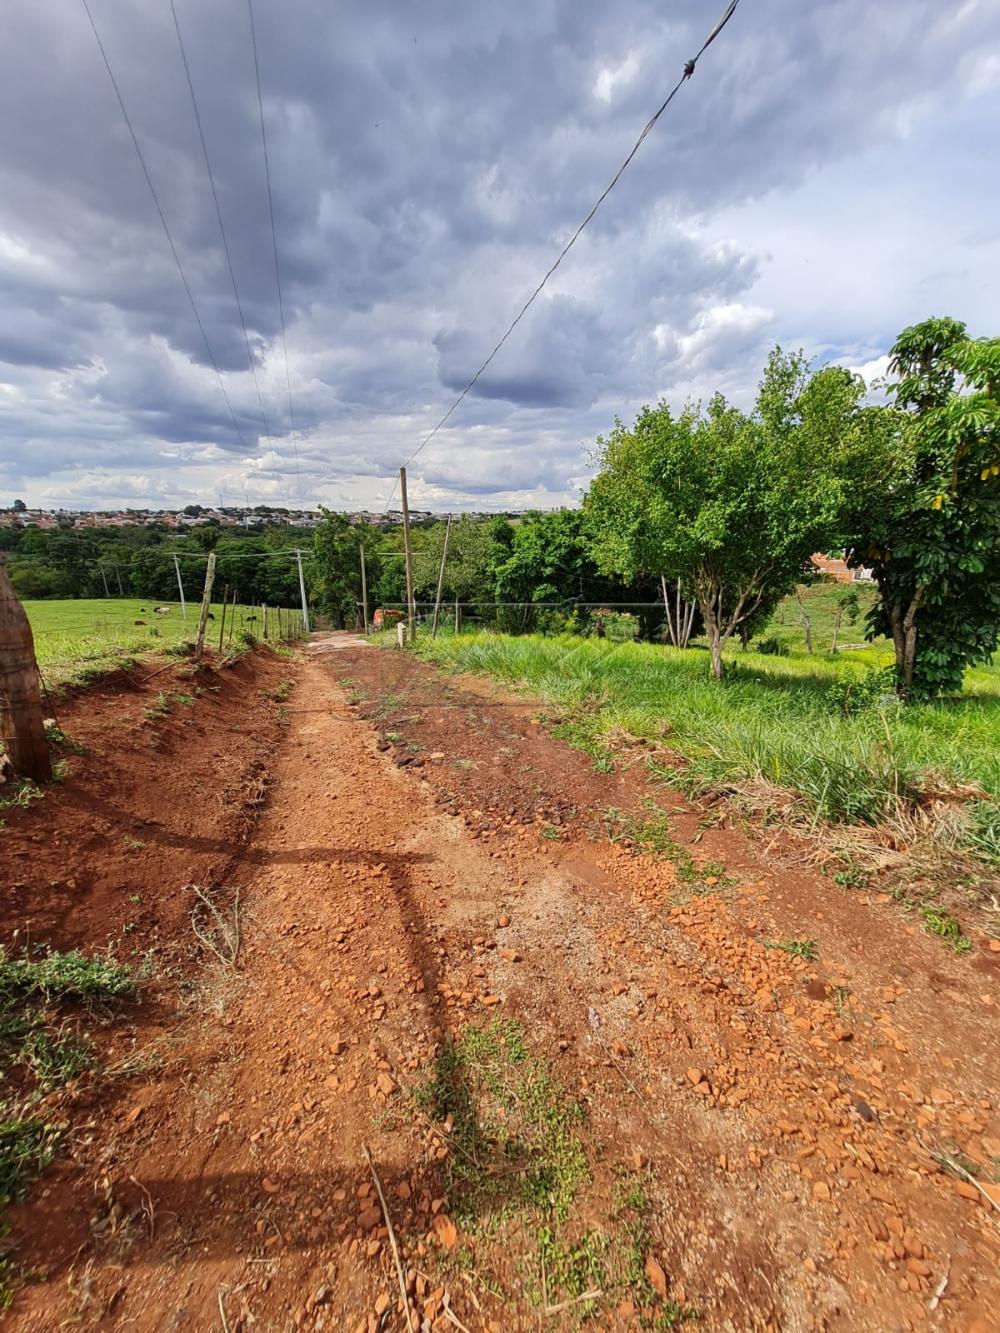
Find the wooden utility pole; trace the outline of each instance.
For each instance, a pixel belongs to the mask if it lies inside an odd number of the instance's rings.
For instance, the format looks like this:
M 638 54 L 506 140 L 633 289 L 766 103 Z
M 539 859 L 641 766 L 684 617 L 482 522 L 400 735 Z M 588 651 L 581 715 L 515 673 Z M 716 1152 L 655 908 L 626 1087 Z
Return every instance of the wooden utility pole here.
M 123 588 L 120 573 L 120 569 L 117 563 L 114 566 L 120 597 L 124 596 Z
M 366 567 L 364 545 L 362 541 L 359 548 L 360 552 L 360 564 L 362 597 L 364 621 L 364 633 L 368 634 L 369 618 L 369 611 L 367 589 Z
M 103 565 L 99 564 L 99 569 L 101 574 L 105 598 L 109 598 L 110 595 L 107 583 L 105 571 Z
M 173 557 L 179 591 L 180 601 L 182 613 L 182 618 L 186 620 L 186 604 L 183 583 L 178 558 L 175 553 Z
M 306 633 L 310 633 L 310 627 L 302 561 L 302 551 L 297 549 L 295 553 L 297 559 L 299 584 L 302 609 L 303 625 Z
M 400 486 L 403 523 L 408 619 L 409 641 L 412 646 L 416 638 L 416 612 L 414 596 L 412 558 L 406 478 L 406 470 L 404 466 L 400 471 Z
M 51 780 L 52 772 L 49 745 L 45 734 L 40 682 L 30 623 L 11 585 L 2 561 L 0 561 L 0 738 L 15 773 L 20 777 L 39 782 Z
M 452 516 L 449 514 L 447 518 L 446 530 L 444 535 L 442 555 L 440 565 L 432 627 L 432 640 L 436 638 L 441 604 L 445 569 Z
M 195 651 L 195 660 L 199 660 L 202 654 L 208 618 L 210 610 L 212 589 L 214 581 L 216 558 L 215 551 L 209 553 L 204 586 Z

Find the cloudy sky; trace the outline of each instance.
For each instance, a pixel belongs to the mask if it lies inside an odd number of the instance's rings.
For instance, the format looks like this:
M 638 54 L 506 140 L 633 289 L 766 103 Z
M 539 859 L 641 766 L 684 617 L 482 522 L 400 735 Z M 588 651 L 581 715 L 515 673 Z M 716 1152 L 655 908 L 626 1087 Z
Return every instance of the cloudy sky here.
M 234 412 L 230 412 L 158 219 L 81 0 L 7 0 L 0 68 L 0 501 L 83 508 L 250 501 L 375 507 L 385 503 L 395 470 L 454 400 L 590 206 L 717 17 L 722 0 L 507 0 L 500 6 L 445 0 L 255 0 L 296 432 L 291 430 L 246 0 L 176 0 L 256 371 L 253 381 L 168 0 L 89 0 Z M 825 0 L 744 0 L 562 267 L 480 382 L 411 468 L 411 503 L 441 509 L 555 506 L 578 498 L 595 435 L 661 395 L 677 403 L 719 388 L 746 402 L 773 342 L 875 372 L 898 329 L 933 313 L 965 318 L 974 334 L 996 334 L 1000 292 L 1000 0 Z

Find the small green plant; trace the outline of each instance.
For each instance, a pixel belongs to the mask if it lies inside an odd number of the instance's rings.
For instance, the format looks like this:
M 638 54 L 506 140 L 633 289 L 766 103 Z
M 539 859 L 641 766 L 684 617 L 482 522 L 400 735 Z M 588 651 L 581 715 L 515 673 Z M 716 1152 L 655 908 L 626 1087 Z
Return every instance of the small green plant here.
M 541 837 L 551 840 L 557 840 L 561 839 L 561 830 L 557 827 L 551 824 L 545 824 L 541 831 Z
M 782 951 L 807 961 L 815 961 L 819 955 L 817 942 L 811 939 L 801 940 L 787 938 L 780 941 L 764 941 L 765 947 Z
M 29 780 L 16 780 L 4 788 L 0 788 L 0 809 L 28 809 L 33 802 L 43 799 L 45 793 L 41 788 Z
M 165 692 L 160 691 L 153 702 L 147 705 L 143 712 L 143 716 L 147 721 L 154 722 L 162 719 L 168 715 L 170 710 L 170 702 Z
M 19 1114 L 6 1103 L 0 1102 L 0 1208 L 21 1200 L 29 1187 L 51 1161 L 59 1139 L 59 1131 L 39 1118 Z
M 849 860 L 842 869 L 835 872 L 832 877 L 835 884 L 842 888 L 855 890 L 864 888 L 868 881 L 868 874 L 856 863 Z
M 62 729 L 58 722 L 51 720 L 45 724 L 45 735 L 50 744 L 61 748 L 77 755 L 87 755 L 87 747 L 82 743 L 72 740 Z
M 772 635 L 757 641 L 753 649 L 758 653 L 765 656 L 786 657 L 790 655 L 790 648 L 786 641 L 776 635 Z
M 143 849 L 147 846 L 145 842 L 126 834 L 122 839 L 124 848 L 129 851 L 138 851 Z
M 172 702 L 185 707 L 193 707 L 196 701 L 194 696 L 185 692 L 175 691 L 170 696 Z
M 863 677 L 846 677 L 835 682 L 827 691 L 827 699 L 831 708 L 848 717 L 870 710 L 893 710 L 899 707 L 900 701 L 896 693 L 896 673 L 894 667 L 870 669 Z
M 971 940 L 963 934 L 960 922 L 953 916 L 931 904 L 923 904 L 919 910 L 925 928 L 928 932 L 945 940 L 956 953 L 966 953 L 972 948 Z
M 276 703 L 285 703 L 289 697 L 295 682 L 289 678 L 285 678 L 269 689 L 262 692 L 265 697 Z

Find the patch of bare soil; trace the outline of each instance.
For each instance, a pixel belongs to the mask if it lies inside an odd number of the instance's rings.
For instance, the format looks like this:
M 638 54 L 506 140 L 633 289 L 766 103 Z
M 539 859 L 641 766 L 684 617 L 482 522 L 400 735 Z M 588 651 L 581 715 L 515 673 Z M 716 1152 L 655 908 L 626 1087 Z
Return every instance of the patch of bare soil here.
M 129 1084 L 126 1098 L 79 1138 L 75 1161 L 45 1178 L 13 1220 L 20 1258 L 46 1275 L 19 1292 L 10 1319 L 14 1328 L 203 1329 L 386 1329 L 671 1328 L 697 1316 L 703 1329 L 990 1330 L 1000 1301 L 993 1159 L 999 1155 L 996 954 L 956 957 L 873 896 L 846 892 L 788 862 L 781 849 L 705 821 L 704 813 L 647 784 L 642 770 L 600 774 L 586 756 L 545 734 L 531 703 L 441 676 L 410 658 L 330 636 L 302 666 L 280 750 L 269 735 L 270 802 L 247 842 L 218 850 L 203 751 L 177 750 L 134 800 L 161 831 L 158 868 L 166 915 L 136 931 L 189 939 L 190 901 L 168 906 L 191 880 L 241 889 L 243 946 L 236 966 L 201 947 L 194 1004 L 161 994 L 171 1035 L 169 1065 Z M 46 835 L 63 845 L 64 873 L 78 882 L 106 848 L 64 850 L 75 774 L 57 802 L 46 798 Z M 88 760 L 125 810 L 117 766 L 132 771 L 115 736 Z M 105 929 L 94 916 L 69 939 L 94 942 Z M 185 818 L 202 820 L 191 847 Z

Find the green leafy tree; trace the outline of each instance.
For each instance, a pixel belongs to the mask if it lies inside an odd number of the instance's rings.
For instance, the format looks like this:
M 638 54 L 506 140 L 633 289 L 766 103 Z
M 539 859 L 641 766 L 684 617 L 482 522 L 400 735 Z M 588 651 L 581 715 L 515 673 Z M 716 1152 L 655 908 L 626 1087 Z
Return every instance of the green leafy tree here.
M 924 698 L 960 688 L 966 666 L 990 658 L 1000 634 L 1000 339 L 969 340 L 964 324 L 949 318 L 933 318 L 905 329 L 892 348 L 890 370 L 900 377 L 893 391 L 902 426 L 898 464 L 886 490 L 858 513 L 849 559 L 853 565 L 871 567 L 881 595 L 868 620 L 869 637 L 886 634 L 894 644 L 898 688 L 905 697 Z
M 716 394 L 704 412 L 690 405 L 675 417 L 666 403 L 643 408 L 631 430 L 618 421 L 609 437 L 598 441 L 599 470 L 587 498 L 598 562 L 604 570 L 629 577 L 642 573 L 666 576 L 696 599 L 703 618 L 715 677 L 722 677 L 722 651 L 732 635 L 795 587 L 811 554 L 837 541 L 849 496 L 871 488 L 891 443 L 881 409 L 863 407 L 864 382 L 843 369 L 830 367 L 811 375 L 805 357 L 776 349 L 771 353 L 752 412 L 744 414 Z

